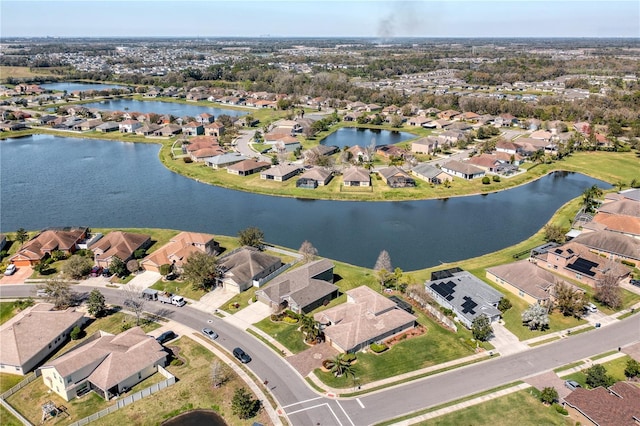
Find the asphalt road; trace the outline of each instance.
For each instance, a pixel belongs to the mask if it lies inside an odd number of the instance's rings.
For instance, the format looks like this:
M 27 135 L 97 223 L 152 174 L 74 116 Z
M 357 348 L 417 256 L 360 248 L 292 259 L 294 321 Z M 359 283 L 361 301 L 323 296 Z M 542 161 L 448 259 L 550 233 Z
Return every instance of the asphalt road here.
M 357 398 L 345 399 L 335 399 L 319 395 L 308 387 L 304 379 L 281 357 L 246 332 L 242 332 L 222 319 L 187 306 L 180 308 L 155 302 L 147 302 L 145 310 L 171 319 L 197 330 L 209 325 L 221 336 L 215 342 L 231 353 L 233 347 L 240 346 L 253 358 L 247 366 L 262 380 L 268 380 L 271 391 L 293 425 L 368 425 L 454 400 L 506 384 L 571 363 L 575 361 L 640 341 L 640 315 L 635 315 L 611 325 L 580 334 L 509 356 L 501 357 L 386 389 Z M 7 298 L 34 296 L 36 286 L 24 285 L 7 285 L 0 287 L 0 297 Z M 108 302 L 121 305 L 125 299 L 118 289 L 101 289 Z M 73 290 L 86 296 L 94 287 L 75 286 Z

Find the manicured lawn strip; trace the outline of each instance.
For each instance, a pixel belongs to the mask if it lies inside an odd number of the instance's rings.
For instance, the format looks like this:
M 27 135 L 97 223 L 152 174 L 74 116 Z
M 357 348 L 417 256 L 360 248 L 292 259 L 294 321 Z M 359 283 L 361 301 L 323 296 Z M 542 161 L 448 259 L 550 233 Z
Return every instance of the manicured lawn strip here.
M 25 379 L 25 376 L 11 374 L 5 373 L 0 373 L 0 394 L 10 389 L 16 385 L 20 382 Z
M 0 302 L 0 324 L 2 324 L 7 321 L 14 316 L 17 312 L 13 302 Z
M 22 426 L 22 422 L 21 422 L 8 411 L 4 406 L 0 406 L 0 419 L 3 426 Z
M 615 381 L 623 381 L 627 379 L 624 373 L 626 367 L 626 363 L 632 358 L 627 355 L 604 363 L 593 363 L 596 364 L 600 364 L 605 367 L 607 374 L 612 377 Z M 566 380 L 574 380 L 579 383 L 583 387 L 588 388 L 586 381 L 586 376 L 585 369 L 582 370 L 563 377 Z
M 555 341 L 560 339 L 560 337 L 558 336 L 554 336 L 554 337 L 540 341 L 528 344 L 529 347 L 534 347 L 538 346 Z
M 557 412 L 553 406 L 545 406 L 527 390 L 522 390 L 517 392 L 503 396 L 432 419 L 417 424 L 423 426 L 433 425 L 454 426 L 471 424 L 476 425 L 509 426 L 514 424 L 535 426 L 540 425 L 568 425 L 574 423 Z
M 618 317 L 619 320 L 622 320 L 632 315 L 637 314 L 640 312 L 640 310 L 636 310 L 633 312 L 630 311 L 623 314 Z
M 509 383 L 498 387 L 481 392 L 462 398 L 425 409 L 414 412 L 406 415 L 382 422 L 376 424 L 376 426 L 389 426 L 405 420 L 412 419 L 423 414 L 439 410 L 439 409 L 451 406 L 489 394 L 505 389 L 507 389 L 522 384 L 522 381 L 517 381 L 515 382 Z M 527 393 L 527 390 L 523 391 Z
M 290 324 L 282 322 L 272 322 L 269 316 L 261 321 L 255 324 L 259 329 L 274 337 L 279 342 L 293 353 L 299 353 L 309 348 L 311 346 L 306 345 L 303 340 L 303 335 L 301 331 L 299 331 L 300 324 Z
M 149 288 L 161 291 L 165 291 L 173 294 L 177 294 L 189 299 L 196 300 L 196 301 L 206 294 L 205 290 L 198 289 L 194 289 L 191 283 L 187 281 L 183 280 L 177 280 L 169 281 L 162 279 L 160 279 Z M 148 302 L 151 303 L 160 303 L 158 302 Z
M 249 327 L 246 331 L 253 336 L 259 340 L 264 344 L 270 348 L 276 353 L 284 356 L 285 354 L 268 340 L 266 339 L 261 335 L 250 328 Z
M 309 386 L 316 390 L 317 392 L 324 393 L 325 391 L 325 390 L 316 385 L 316 383 L 307 377 L 305 377 L 305 380 Z
M 618 352 L 617 350 L 614 350 L 607 352 L 589 358 L 593 361 L 595 361 L 599 359 L 604 358 L 608 356 L 612 355 Z
M 585 364 L 585 362 L 583 361 L 576 361 L 576 362 L 565 365 L 557 368 L 553 370 L 556 373 L 571 369 L 579 366 Z

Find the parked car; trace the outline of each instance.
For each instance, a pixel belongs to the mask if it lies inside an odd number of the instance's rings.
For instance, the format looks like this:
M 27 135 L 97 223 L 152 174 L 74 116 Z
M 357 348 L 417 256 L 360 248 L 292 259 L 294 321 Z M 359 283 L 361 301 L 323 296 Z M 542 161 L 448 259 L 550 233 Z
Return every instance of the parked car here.
M 49 297 L 49 293 L 45 290 L 43 289 L 37 289 L 36 294 L 37 298 L 38 297 L 44 298 Z
M 4 270 L 4 275 L 8 276 L 12 275 L 16 272 L 17 268 L 16 268 L 15 264 L 9 264 L 5 271 Z
M 233 355 L 241 362 L 245 364 L 250 362 L 251 361 L 251 357 L 242 349 L 238 347 L 236 347 L 233 351 Z
M 592 303 L 587 303 L 585 306 L 585 308 L 588 312 L 593 313 L 597 312 L 598 311 L 596 306 Z
M 172 331 L 170 330 L 163 333 L 155 339 L 159 342 L 157 343 L 163 344 L 168 341 L 175 339 L 178 336 Z
M 567 380 L 566 382 L 565 380 L 565 387 L 573 391 L 574 390 L 581 387 L 580 384 L 575 381 L 571 380 Z
M 640 279 L 631 279 L 630 282 L 630 284 L 636 286 L 640 287 Z
M 112 275 L 109 270 L 108 268 L 104 268 L 102 272 L 102 276 L 105 277 L 110 277 Z
M 91 270 L 90 274 L 93 278 L 94 277 L 100 276 L 103 271 L 103 268 L 99 266 L 94 266 Z
M 216 332 L 209 328 L 203 328 L 202 331 L 203 334 L 209 338 L 209 339 L 214 340 L 217 338 L 218 338 L 218 334 Z

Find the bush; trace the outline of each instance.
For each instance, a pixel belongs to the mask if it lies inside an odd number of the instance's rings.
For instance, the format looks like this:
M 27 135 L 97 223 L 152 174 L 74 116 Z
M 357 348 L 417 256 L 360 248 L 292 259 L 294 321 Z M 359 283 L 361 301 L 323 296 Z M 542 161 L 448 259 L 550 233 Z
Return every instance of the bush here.
M 170 363 L 171 366 L 182 366 L 184 363 L 181 359 L 177 358 L 174 358 Z
M 371 351 L 375 353 L 379 353 L 383 352 L 388 349 L 388 346 L 385 344 L 380 344 L 374 343 L 370 345 L 370 347 Z
M 491 180 L 488 176 L 484 176 L 482 179 L 482 184 L 486 185 L 490 184 Z
M 183 158 L 184 163 L 188 163 L 187 164 L 194 162 L 193 161 L 190 157 L 183 157 Z
M 128 323 L 123 323 L 121 326 L 121 331 L 125 331 L 130 329 L 131 327 L 132 329 L 132 324 L 127 322 Z
M 625 260 L 621 260 L 620 262 L 624 265 L 634 268 L 636 266 L 635 263 Z
M 554 404 L 555 411 L 562 415 L 568 415 L 568 411 L 565 408 L 558 404 Z
M 73 340 L 77 340 L 81 337 L 82 331 L 79 326 L 77 326 L 73 328 L 70 333 L 70 338 Z
M 500 176 L 497 175 L 493 175 L 492 180 L 495 182 L 500 182 L 501 178 L 500 180 Z
M 352 353 L 346 353 L 342 358 L 345 362 L 349 362 L 350 363 L 356 360 L 356 354 Z
M 285 316 L 283 319 L 284 322 L 290 324 L 294 324 L 298 323 L 299 320 L 288 316 Z

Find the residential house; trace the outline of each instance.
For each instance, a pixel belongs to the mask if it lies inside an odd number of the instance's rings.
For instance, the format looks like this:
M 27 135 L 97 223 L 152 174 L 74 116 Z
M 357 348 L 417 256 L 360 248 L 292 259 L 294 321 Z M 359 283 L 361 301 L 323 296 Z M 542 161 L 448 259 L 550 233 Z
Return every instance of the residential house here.
M 605 256 L 612 260 L 620 261 L 622 260 L 634 263 L 636 267 L 640 267 L 640 239 L 635 238 L 617 232 L 605 231 L 584 232 L 577 236 L 572 241 L 583 245 L 601 256 Z
M 200 252 L 212 255 L 220 252 L 219 242 L 215 241 L 213 235 L 200 233 L 186 232 L 180 232 L 166 244 L 144 258 L 140 263 L 141 267 L 148 271 L 159 272 L 162 265 L 167 264 L 172 266 L 180 270 L 189 257 L 196 252 Z
M 401 114 L 401 108 L 395 105 L 392 105 L 382 108 L 382 113 L 385 115 L 394 115 Z M 371 105 L 368 106 L 368 110 L 373 111 L 374 111 L 374 109 L 370 109 Z
M 258 161 L 255 159 L 246 159 L 234 164 L 227 167 L 227 172 L 233 174 L 241 176 L 247 176 L 256 173 L 260 172 L 271 167 L 271 163 Z
M 170 137 L 181 133 L 182 129 L 182 127 L 176 124 L 166 124 L 154 132 L 154 136 L 163 137 Z
M 127 391 L 166 365 L 168 354 L 157 340 L 150 337 L 139 327 L 135 327 L 116 335 L 99 331 L 82 344 L 75 347 L 61 356 L 45 364 L 40 369 L 44 384 L 67 402 L 92 390 L 103 398 L 109 400 Z
M 442 133 L 436 137 L 440 143 L 440 145 L 451 146 L 455 146 L 457 143 L 465 138 L 464 133 L 460 131 L 454 130 L 447 130 Z
M 429 135 L 428 137 L 424 137 L 412 142 L 411 148 L 411 152 L 417 154 L 432 154 L 438 147 L 438 139 Z
M 253 247 L 243 247 L 218 259 L 218 267 L 222 274 L 219 280 L 220 284 L 226 289 L 234 293 L 239 293 L 245 291 L 253 286 L 259 287 L 258 282 L 262 279 L 277 271 L 282 265 L 281 258 L 267 254 Z
M 550 142 L 552 137 L 552 133 L 548 131 L 544 130 L 539 130 L 532 132 L 529 136 L 529 138 L 534 139 L 542 140 L 543 141 Z
M 189 151 L 189 155 L 191 159 L 195 162 L 205 162 L 214 157 L 224 155 L 225 151 L 221 147 L 216 145 L 216 146 L 205 147 L 200 149 L 192 150 Z
M 519 124 L 519 120 L 511 114 L 505 113 L 501 114 L 494 119 L 494 125 L 497 127 L 506 127 L 515 126 Z
M 455 119 L 473 122 L 476 122 L 481 119 L 479 118 L 482 117 L 478 114 L 473 112 L 467 111 L 469 112 L 464 112 L 455 117 L 457 118 Z
M 371 179 L 369 171 L 361 167 L 351 166 L 343 171 L 343 185 L 351 187 L 371 187 Z
M 0 354 L 0 373 L 24 375 L 34 369 L 51 354 L 68 341 L 71 330 L 77 326 L 82 326 L 87 318 L 73 307 L 65 310 L 53 310 L 54 304 L 40 303 L 23 310 L 0 326 L 0 340 L 2 347 Z
M 424 116 L 415 116 L 417 117 L 412 117 L 407 120 L 407 124 L 410 126 L 417 127 L 424 127 L 424 125 L 432 121 L 432 119 Z
M 215 116 L 207 113 L 201 113 L 195 117 L 196 121 L 197 122 L 204 125 L 213 123 L 215 120 Z
M 122 133 L 135 133 L 135 132 L 138 128 L 142 127 L 142 125 L 139 121 L 130 119 L 129 119 L 119 123 L 119 131 Z
M 365 348 L 373 343 L 380 342 L 413 328 L 416 323 L 416 317 L 397 307 L 396 303 L 366 286 L 361 286 L 356 288 L 346 291 L 347 298 L 346 302 L 315 314 L 314 319 L 319 323 L 327 341 L 340 352 L 353 353 Z
M 23 266 L 33 266 L 51 255 L 52 251 L 61 251 L 68 255 L 74 253 L 77 248 L 77 244 L 87 236 L 87 228 L 65 228 L 61 229 L 53 228 L 45 230 L 41 232 L 29 241 L 24 244 L 17 253 L 10 258 L 10 261 L 18 267 Z
M 210 157 L 204 159 L 204 162 L 207 166 L 217 170 L 217 169 L 221 169 L 240 162 L 246 160 L 247 158 L 239 153 L 235 152 L 226 153 Z
M 416 183 L 414 179 L 404 170 L 396 166 L 392 166 L 390 167 L 384 168 L 377 171 L 377 172 L 381 177 L 384 182 L 391 188 L 396 188 L 415 187 Z
M 325 305 L 338 296 L 338 287 L 333 284 L 333 263 L 326 259 L 319 259 L 305 264 L 276 277 L 267 286 L 255 292 L 257 299 L 275 310 L 289 309 L 297 313 L 307 313 L 320 306 Z
M 304 169 L 298 165 L 292 164 L 279 164 L 272 167 L 266 170 L 262 171 L 260 175 L 261 179 L 270 180 L 281 182 L 285 181 L 296 175 L 301 173 Z
M 224 133 L 225 128 L 224 125 L 218 122 L 212 122 L 214 123 L 209 123 L 204 125 L 204 134 L 208 136 L 213 136 L 217 138 L 220 138 Z
M 359 111 L 354 111 L 356 112 L 350 112 L 344 115 L 343 120 L 343 121 L 348 122 L 355 122 L 357 121 L 359 117 L 363 115 L 363 113 Z
M 367 105 L 365 103 L 358 101 L 354 102 L 352 102 L 347 104 L 346 107 L 348 110 L 353 111 L 361 111 L 365 110 Z
M 351 154 L 355 161 L 371 161 L 372 159 L 369 154 L 367 150 L 363 148 L 358 145 L 354 145 L 354 146 L 347 149 Z
M 556 273 L 588 285 L 594 288 L 602 282 L 605 278 L 609 276 L 617 282 L 629 275 L 631 271 L 629 268 L 617 262 L 602 257 L 590 251 L 589 248 L 572 240 L 572 241 L 560 246 L 548 244 L 541 248 L 535 250 L 532 261 L 542 267 L 553 271 Z
M 640 387 L 631 382 L 618 382 L 608 388 L 600 387 L 593 389 L 577 388 L 564 398 L 563 406 L 567 410 L 572 421 L 582 425 L 607 426 L 637 426 L 640 421 Z
M 302 133 L 303 130 L 303 126 L 295 120 L 291 120 L 281 119 L 272 124 L 272 128 L 274 133 L 287 133 L 291 135 Z
M 468 272 L 454 269 L 454 270 L 437 271 L 432 274 L 432 280 L 425 282 L 425 289 L 443 308 L 452 310 L 460 322 L 470 329 L 473 321 L 480 316 L 484 315 L 492 322 L 498 320 L 501 314 L 497 307 L 502 298 L 502 294 Z
M 458 177 L 465 179 L 473 179 L 482 177 L 485 175 L 485 171 L 471 164 L 455 160 L 452 160 L 441 166 L 442 170 L 450 175 Z
M 455 116 L 456 118 L 460 113 L 461 112 L 455 110 L 447 110 L 437 113 L 437 117 L 440 119 L 451 121 Z
M 106 133 L 114 131 L 118 131 L 120 127 L 119 128 L 119 123 L 114 121 L 109 121 L 97 126 L 95 129 L 96 131 Z
M 100 125 L 103 124 L 103 121 L 99 119 L 90 119 L 82 122 L 74 127 L 74 130 L 86 131 L 90 131 L 94 129 Z
M 308 169 L 300 176 L 296 182 L 296 187 L 309 188 L 314 189 L 320 186 L 324 186 L 328 184 L 333 177 L 333 173 L 329 170 L 322 167 L 313 167 Z
M 193 121 L 182 126 L 182 134 L 189 136 L 193 136 L 202 135 L 204 134 L 204 126 L 200 123 Z
M 134 258 L 135 251 L 145 249 L 151 246 L 152 243 L 150 235 L 139 234 L 120 231 L 112 231 L 89 247 L 94 254 L 95 264 L 107 269 L 116 256 L 125 263 Z
M 496 151 L 514 155 L 516 154 L 518 149 L 518 145 L 512 142 L 507 141 L 500 139 L 496 144 Z
M 386 158 L 404 158 L 407 151 L 399 146 L 393 145 L 383 145 L 376 148 L 376 153 Z
M 136 134 L 146 136 L 151 136 L 161 129 L 161 125 L 149 123 L 144 125 L 140 127 L 136 130 L 135 131 Z
M 486 277 L 490 280 L 498 284 L 513 294 L 523 299 L 530 304 L 537 304 L 550 305 L 555 299 L 555 285 L 559 283 L 570 286 L 575 290 L 582 291 L 579 287 L 575 287 L 554 274 L 540 267 L 526 259 L 523 260 L 489 268 L 486 271 Z
M 616 232 L 636 238 L 640 238 L 640 201 L 626 197 L 615 201 L 611 201 L 604 204 L 598 209 L 598 213 L 593 218 L 594 223 L 602 226 L 609 231 Z
M 441 184 L 446 181 L 451 182 L 453 181 L 453 177 L 440 169 L 439 168 L 427 163 L 420 163 L 411 170 L 413 174 L 417 177 L 430 183 L 437 184 Z

